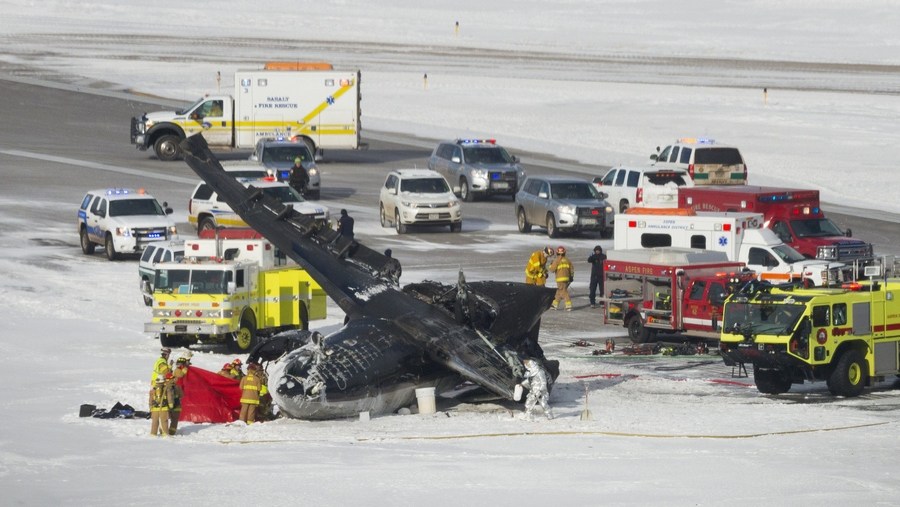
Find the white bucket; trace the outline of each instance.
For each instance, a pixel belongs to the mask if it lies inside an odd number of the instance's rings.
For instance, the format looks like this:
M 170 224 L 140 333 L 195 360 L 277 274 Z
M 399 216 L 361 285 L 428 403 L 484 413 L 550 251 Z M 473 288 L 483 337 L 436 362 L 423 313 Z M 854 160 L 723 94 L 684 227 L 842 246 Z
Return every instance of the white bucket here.
M 421 414 L 432 414 L 436 412 L 435 387 L 430 387 L 428 388 L 417 388 L 415 391 L 420 415 Z

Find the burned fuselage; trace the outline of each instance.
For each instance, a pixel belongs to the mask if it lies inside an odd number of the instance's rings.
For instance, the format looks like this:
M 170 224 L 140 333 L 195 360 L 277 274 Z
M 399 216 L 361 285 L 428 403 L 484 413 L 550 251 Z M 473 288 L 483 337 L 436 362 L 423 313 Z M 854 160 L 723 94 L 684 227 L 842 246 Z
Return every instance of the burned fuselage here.
M 554 290 L 512 282 L 486 282 L 466 283 L 461 273 L 455 287 L 429 281 L 399 289 L 392 274 L 397 271 L 396 260 L 382 255 L 319 224 L 251 187 L 246 188 L 223 170 L 200 136 L 192 136 L 181 143 L 186 162 L 250 225 L 304 268 L 347 314 L 347 324 L 338 331 L 287 353 L 271 367 L 269 386 L 275 400 L 285 413 L 295 418 L 318 419 L 353 416 L 366 410 L 374 414 L 390 412 L 411 402 L 416 387 L 433 386 L 439 388 L 455 385 L 460 378 L 473 382 L 503 398 L 512 399 L 515 385 L 522 380 L 524 356 L 543 360 L 552 372 L 558 372 L 556 361 L 546 361 L 537 341 L 541 315 L 550 307 Z

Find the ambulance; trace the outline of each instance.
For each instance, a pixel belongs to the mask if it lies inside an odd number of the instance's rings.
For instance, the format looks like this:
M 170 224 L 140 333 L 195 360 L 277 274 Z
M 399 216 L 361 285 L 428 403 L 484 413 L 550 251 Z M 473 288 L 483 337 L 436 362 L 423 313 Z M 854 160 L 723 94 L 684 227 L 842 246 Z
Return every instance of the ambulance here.
M 677 205 L 699 211 L 711 211 L 720 212 L 733 211 L 764 213 L 764 227 L 772 230 L 784 243 L 794 248 L 806 257 L 839 262 L 858 268 L 852 272 L 861 272 L 864 267 L 874 262 L 874 249 L 872 244 L 851 237 L 851 230 L 842 230 L 824 214 L 821 208 L 818 190 L 740 185 L 742 186 L 704 186 L 679 188 Z
M 625 249 L 667 247 L 694 248 L 724 252 L 730 261 L 742 262 L 762 279 L 777 282 L 801 281 L 808 285 L 824 286 L 837 284 L 842 281 L 844 264 L 806 258 L 801 254 L 781 241 L 772 230 L 763 228 L 764 216 L 760 213 L 734 212 L 698 212 L 683 208 L 630 208 L 626 213 L 617 215 L 615 219 L 614 249 Z
M 310 320 L 325 319 L 327 297 L 321 286 L 305 271 L 279 253 L 269 241 L 255 236 L 251 234 L 219 237 L 215 239 L 197 239 L 185 241 L 184 256 L 180 261 L 155 263 L 154 283 L 142 282 L 143 295 L 152 299 L 152 321 L 145 324 L 145 332 L 158 334 L 161 344 L 168 347 L 186 346 L 192 343 L 226 343 L 232 351 L 246 353 L 258 343 L 261 337 L 290 329 L 307 329 Z
M 649 248 L 651 249 L 609 250 L 604 265 L 604 300 L 606 304 L 605 323 L 624 326 L 633 342 L 641 343 L 654 339 L 657 333 L 681 333 L 704 338 L 719 339 L 723 303 L 736 286 L 752 280 L 756 275 L 744 268 L 744 263 L 729 261 L 724 253 L 697 249 L 673 248 Z
M 850 397 L 861 395 L 865 387 L 900 374 L 900 280 L 883 279 L 860 282 L 850 282 L 839 288 L 804 288 L 750 284 L 731 297 L 725 304 L 720 349 L 726 364 L 752 364 L 756 386 L 761 393 L 776 394 L 787 392 L 793 384 L 801 384 L 807 381 L 825 381 L 830 392 L 835 395 Z
M 183 139 L 202 133 L 211 149 L 253 149 L 259 139 L 281 136 L 305 142 L 313 153 L 320 157 L 323 149 L 357 149 L 360 145 L 360 71 L 336 71 L 328 64 L 287 65 L 282 62 L 269 62 L 264 70 L 247 70 L 234 72 L 234 95 L 207 95 L 181 110 L 145 113 L 131 119 L 131 142 L 140 150 L 153 149 L 160 160 L 171 161 L 181 157 L 180 143 Z

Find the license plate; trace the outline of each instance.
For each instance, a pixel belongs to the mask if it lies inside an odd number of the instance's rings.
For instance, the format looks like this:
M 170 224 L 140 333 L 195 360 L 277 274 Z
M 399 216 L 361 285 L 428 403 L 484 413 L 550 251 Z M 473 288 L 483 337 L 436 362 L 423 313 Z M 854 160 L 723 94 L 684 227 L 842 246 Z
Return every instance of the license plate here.
M 580 218 L 580 223 L 584 225 L 595 225 L 598 223 L 597 219 L 593 218 L 582 218 L 581 220 Z
M 175 331 L 178 332 L 186 332 L 187 330 L 187 326 L 185 325 L 176 325 L 175 327 Z
M 509 188 L 509 183 L 505 182 L 492 182 L 492 187 L 500 189 L 505 189 Z
M 436 213 L 433 213 L 429 214 L 429 219 L 432 220 L 437 220 L 440 218 L 440 214 Z

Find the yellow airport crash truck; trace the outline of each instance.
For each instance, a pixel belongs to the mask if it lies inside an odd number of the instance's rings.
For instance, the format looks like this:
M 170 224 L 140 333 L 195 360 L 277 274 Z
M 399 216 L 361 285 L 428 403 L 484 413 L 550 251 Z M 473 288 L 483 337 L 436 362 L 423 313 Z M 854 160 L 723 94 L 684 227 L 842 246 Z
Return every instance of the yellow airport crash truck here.
M 152 321 L 144 325 L 145 332 L 158 333 L 161 344 L 168 347 L 185 346 L 194 343 L 226 343 L 234 352 L 246 352 L 253 348 L 262 337 L 289 329 L 308 329 L 309 320 L 326 318 L 326 294 L 307 272 L 295 264 L 289 265 L 285 256 L 279 254 L 269 241 L 259 238 L 220 238 L 186 240 L 184 258 L 179 261 L 155 264 L 154 283 L 142 282 L 142 291 L 152 299 Z
M 824 379 L 831 394 L 850 397 L 860 395 L 865 387 L 900 372 L 900 280 L 883 280 L 847 283 L 840 288 L 811 288 L 807 289 L 769 285 L 763 282 L 751 282 L 725 302 L 720 348 L 726 364 L 752 364 L 756 386 L 761 393 L 776 394 L 787 392 L 792 384 Z

